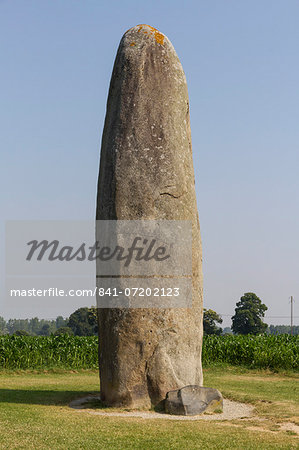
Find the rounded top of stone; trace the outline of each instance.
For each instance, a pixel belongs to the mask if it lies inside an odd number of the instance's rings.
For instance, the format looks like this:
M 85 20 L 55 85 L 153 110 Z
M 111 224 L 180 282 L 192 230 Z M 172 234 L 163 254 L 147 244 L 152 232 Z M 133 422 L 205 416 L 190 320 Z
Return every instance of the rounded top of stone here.
M 128 36 L 130 34 L 140 33 L 140 35 L 144 35 L 148 37 L 149 38 L 153 38 L 158 44 L 162 45 L 164 44 L 164 40 L 168 38 L 162 33 L 155 28 L 149 25 L 145 24 L 140 24 L 131 28 L 126 32 L 124 36 Z M 131 46 L 132 46 L 136 45 L 134 41 L 132 41 Z

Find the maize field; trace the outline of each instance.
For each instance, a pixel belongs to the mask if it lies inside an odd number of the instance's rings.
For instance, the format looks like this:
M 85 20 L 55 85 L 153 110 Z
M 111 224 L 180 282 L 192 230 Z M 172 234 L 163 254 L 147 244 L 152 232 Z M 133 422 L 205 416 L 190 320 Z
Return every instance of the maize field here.
M 75 369 L 96 369 L 98 365 L 98 339 L 95 335 L 86 337 L 65 335 L 55 336 L 13 336 L 5 335 L 0 337 L 0 369 L 47 369 L 52 368 Z M 223 336 L 204 336 L 203 343 L 203 366 L 210 366 L 216 364 L 223 364 L 238 365 L 253 368 L 299 370 L 299 336 L 282 335 L 238 336 L 229 335 Z
M 205 336 L 203 342 L 203 365 L 208 366 L 217 363 L 224 363 L 232 365 L 239 365 L 252 368 L 269 369 L 287 369 L 299 370 L 299 335 L 293 336 L 285 335 L 260 335 L 256 336 L 248 335 L 236 335 L 214 336 L 216 335 Z

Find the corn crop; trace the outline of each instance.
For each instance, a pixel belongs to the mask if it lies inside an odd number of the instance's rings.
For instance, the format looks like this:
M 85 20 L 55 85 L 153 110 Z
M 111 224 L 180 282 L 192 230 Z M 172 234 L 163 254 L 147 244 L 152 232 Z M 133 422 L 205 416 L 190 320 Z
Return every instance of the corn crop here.
M 85 337 L 64 335 L 56 336 L 52 335 L 47 337 L 41 336 L 6 336 L 0 336 L 0 369 L 44 369 L 53 368 L 76 369 L 93 369 L 98 367 L 98 339 L 95 335 Z M 288 369 L 299 370 L 299 336 L 280 335 L 242 336 L 235 336 L 231 335 L 221 336 L 204 336 L 203 343 L 203 366 L 209 366 L 215 364 L 222 364 L 239 365 L 252 368 Z

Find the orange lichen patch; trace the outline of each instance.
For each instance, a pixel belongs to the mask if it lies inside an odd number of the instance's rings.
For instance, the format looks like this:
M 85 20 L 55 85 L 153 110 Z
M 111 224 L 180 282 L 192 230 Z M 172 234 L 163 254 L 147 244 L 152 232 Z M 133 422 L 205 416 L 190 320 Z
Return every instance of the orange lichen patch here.
M 133 42 L 129 45 L 131 46 L 135 46 L 136 44 L 137 43 Z
M 154 37 L 159 44 L 163 45 L 164 41 L 164 35 L 158 31 L 158 30 L 151 26 L 144 24 L 140 24 L 139 27 L 138 32 L 139 32 L 145 27 L 149 28 L 152 35 L 153 33 Z M 143 31 L 144 34 L 148 34 L 148 31 L 144 30 Z
M 161 33 L 157 31 L 155 33 L 155 38 L 158 43 L 162 45 L 163 45 L 164 41 L 164 35 Z

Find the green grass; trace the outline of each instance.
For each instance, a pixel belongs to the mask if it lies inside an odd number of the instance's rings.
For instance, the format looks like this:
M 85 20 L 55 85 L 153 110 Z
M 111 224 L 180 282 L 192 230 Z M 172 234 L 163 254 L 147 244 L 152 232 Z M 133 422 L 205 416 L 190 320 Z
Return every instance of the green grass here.
M 0 336 L 0 368 L 5 369 L 62 368 L 66 369 L 97 368 L 98 364 L 98 339 L 94 336 L 83 337 L 63 335 L 63 336 L 36 337 L 28 336 Z M 274 336 L 265 335 L 261 336 L 227 336 L 205 336 L 203 340 L 203 365 L 207 366 L 223 364 L 238 365 L 253 368 L 269 368 L 273 370 L 299 370 L 299 335 L 295 336 L 284 335 Z
M 275 373 L 265 370 L 251 370 L 230 366 L 224 367 L 211 367 L 205 369 L 205 386 L 207 383 L 212 387 L 217 386 L 224 396 L 233 400 L 248 403 L 254 404 L 258 412 L 263 414 L 264 417 L 286 419 L 299 415 L 299 375 L 293 372 L 281 372 Z
M 223 369 L 215 368 L 205 369 L 205 385 L 219 388 L 229 398 L 249 402 L 255 405 L 259 419 L 235 420 L 231 422 L 209 422 L 201 421 L 187 422 L 130 418 L 102 417 L 85 410 L 79 412 L 68 407 L 68 403 L 73 399 L 98 392 L 99 386 L 98 374 L 94 371 L 81 371 L 77 372 L 55 371 L 44 373 L 1 371 L 0 376 L 0 448 L 16 449 L 160 449 L 287 449 L 298 448 L 298 438 L 290 428 L 282 432 L 281 422 L 294 422 L 298 412 L 298 379 L 295 374 L 275 374 L 264 371 L 248 370 L 230 367 Z

